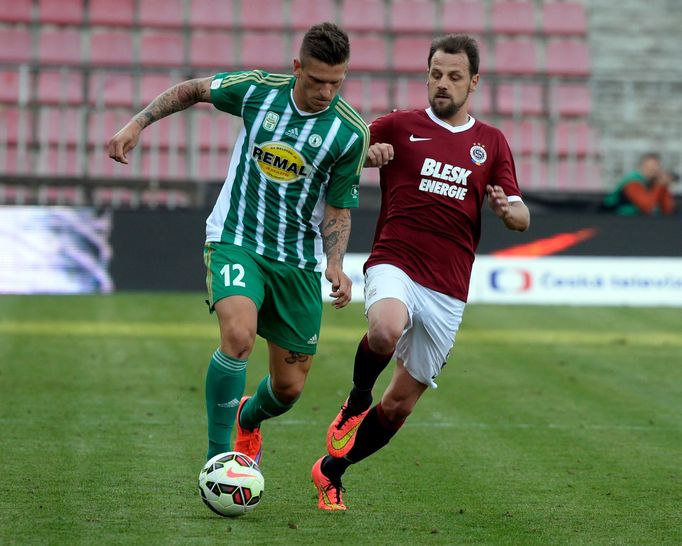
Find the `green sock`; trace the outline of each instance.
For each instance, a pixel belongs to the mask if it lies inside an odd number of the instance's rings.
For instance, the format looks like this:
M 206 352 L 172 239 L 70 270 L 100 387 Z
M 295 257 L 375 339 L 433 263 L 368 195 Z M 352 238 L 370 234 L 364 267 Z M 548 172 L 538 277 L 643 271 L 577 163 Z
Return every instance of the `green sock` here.
M 242 409 L 240 416 L 240 425 L 249 430 L 259 427 L 262 421 L 283 414 L 293 407 L 296 401 L 295 399 L 291 404 L 287 405 L 278 400 L 273 392 L 271 379 L 268 374 L 260 383 L 255 394 L 247 400 Z
M 208 447 L 207 460 L 220 453 L 230 451 L 230 441 L 239 402 L 244 392 L 246 375 L 246 361 L 235 359 L 226 355 L 217 349 L 213 355 L 209 365 L 206 377 L 205 391 L 208 426 Z

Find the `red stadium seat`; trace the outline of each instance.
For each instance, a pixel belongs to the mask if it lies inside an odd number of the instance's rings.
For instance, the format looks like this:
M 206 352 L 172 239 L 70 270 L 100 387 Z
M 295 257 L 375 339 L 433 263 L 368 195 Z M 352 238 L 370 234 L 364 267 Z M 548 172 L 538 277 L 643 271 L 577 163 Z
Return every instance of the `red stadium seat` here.
M 335 21 L 336 17 L 334 0 L 291 0 L 290 15 L 291 26 L 295 29 L 300 30 L 307 30 L 310 26 L 327 21 Z
M 395 100 L 394 107 L 400 110 L 423 109 L 428 108 L 428 93 L 427 89 L 426 78 L 399 78 L 396 83 L 395 90 Z
M 192 170 L 191 175 L 201 180 L 222 181 L 226 179 L 228 166 L 227 152 L 223 152 L 216 149 L 209 149 L 207 150 L 201 150 L 198 155 L 195 168 Z
M 140 63 L 146 66 L 182 66 L 184 63 L 184 49 L 182 32 L 169 31 L 143 30 L 140 43 Z
M 0 61 L 19 62 L 26 62 L 31 61 L 32 57 L 31 34 L 29 28 L 20 28 L 6 27 L 0 29 L 0 44 L 3 44 L 0 48 Z
M 389 12 L 389 29 L 394 32 L 405 33 L 416 32 L 433 33 L 437 28 L 435 9 L 435 3 L 429 0 L 394 0 L 390 3 Z
M 538 60 L 536 47 L 536 43 L 529 39 L 499 39 L 495 45 L 495 71 L 500 74 L 527 75 L 535 74 L 538 70 Z
M 83 141 L 83 134 L 84 124 L 83 113 L 80 108 L 68 107 L 56 107 L 44 106 L 39 110 L 38 125 L 38 134 L 41 145 L 61 145 L 74 146 Z
M 39 0 L 39 12 L 38 16 L 41 23 L 72 24 L 77 25 L 83 22 L 84 9 L 83 0 L 71 0 L 66 2 L 63 0 Z
M 180 78 L 171 75 L 166 73 L 162 74 L 156 74 L 150 73 L 148 74 L 144 74 L 140 79 L 140 92 L 139 101 L 141 106 L 145 106 L 162 93 L 172 86 L 180 81 Z
M 224 31 L 233 28 L 237 26 L 234 13 L 233 2 L 225 2 L 225 0 L 192 0 L 191 7 L 189 11 L 189 23 L 191 28 L 199 31 L 203 28 L 218 29 Z
M 212 69 L 213 72 L 222 71 L 228 71 L 233 69 L 239 65 L 235 58 L 237 49 L 232 34 L 222 31 L 194 30 L 191 35 L 190 44 L 190 62 L 191 66 L 204 69 Z
M 106 147 L 112 136 L 119 130 L 130 120 L 132 116 L 131 112 L 110 109 L 102 111 L 94 111 L 89 114 L 88 125 L 88 145 L 94 149 L 96 154 L 101 153 L 105 153 Z M 146 142 L 146 133 L 142 138 L 142 142 Z M 139 153 L 135 151 L 131 154 Z
M 551 180 L 548 177 L 548 172 L 547 165 L 544 160 L 537 156 L 523 157 L 516 161 L 517 173 L 517 178 L 522 192 L 529 190 L 543 190 L 552 188 Z
M 141 195 L 141 204 L 152 208 L 161 207 L 169 209 L 184 208 L 191 206 L 191 200 L 189 195 L 184 191 L 172 189 L 149 189 L 143 191 Z M 169 173 L 162 178 L 181 178 L 185 176 L 183 170 L 183 174 L 177 174 L 172 166 L 172 159 L 170 159 L 163 166 Z M 162 176 L 151 176 L 154 178 Z
M 34 202 L 35 189 L 24 185 L 8 185 L 0 184 L 0 203 L 8 205 L 25 205 Z M 27 159 L 28 155 L 24 153 L 23 159 L 20 159 L 16 149 L 12 148 L 7 150 L 5 155 L 0 155 L 0 171 L 9 174 L 23 174 L 34 170 L 28 166 L 33 164 L 33 159 Z
M 39 41 L 39 62 L 47 64 L 79 64 L 84 61 L 81 49 L 81 31 L 73 29 L 54 29 L 42 28 L 40 32 Z
M 390 110 L 389 99 L 389 86 L 387 80 L 377 77 L 372 78 L 366 77 L 361 79 L 355 78 L 350 78 L 345 81 L 341 90 L 341 96 L 359 112 L 368 114 L 375 113 L 385 114 Z
M 534 7 L 532 2 L 524 0 L 502 0 L 493 2 L 491 19 L 492 25 L 492 30 L 494 33 L 509 34 L 530 34 L 534 33 L 536 29 L 535 22 Z
M 467 106 L 469 111 L 474 117 L 485 114 L 488 114 L 492 112 L 492 90 L 490 86 L 486 84 L 479 84 L 475 92 L 470 93 Z
M 99 108 L 109 106 L 119 106 L 130 107 L 134 104 L 133 100 L 134 92 L 134 84 L 132 75 L 127 73 L 115 72 L 93 72 L 90 77 L 89 82 L 89 103 L 95 105 Z
M 39 187 L 37 197 L 38 204 L 51 206 L 55 205 L 70 206 L 76 206 L 83 205 L 85 201 L 85 196 L 82 186 L 61 186 L 44 184 Z M 76 172 L 68 174 L 78 174 Z
M 226 172 L 228 160 L 227 152 L 233 145 L 236 136 L 236 132 L 241 128 L 241 121 L 230 115 L 211 108 L 210 110 L 197 110 L 192 113 L 190 124 L 191 132 L 192 148 L 202 150 L 217 150 L 221 152 L 221 168 Z
M 544 155 L 547 151 L 547 132 L 545 124 L 541 121 L 525 120 L 520 121 L 510 120 L 504 120 L 499 123 L 499 128 L 504 134 L 514 154 L 525 155 Z
M 144 0 L 139 2 L 139 22 L 142 27 L 146 27 L 177 28 L 182 26 L 184 22 L 183 7 L 183 0 Z
M 283 0 L 250 0 L 240 2 L 241 7 L 240 18 L 240 26 L 245 29 L 250 30 L 280 30 L 285 28 L 286 14 Z
M 281 32 L 244 32 L 242 36 L 240 65 L 246 69 L 259 68 L 280 72 L 283 71 L 290 71 L 291 63 L 293 58 L 285 41 L 285 38 Z
M 77 177 L 83 174 L 80 169 L 79 156 L 79 152 L 74 146 L 56 145 L 42 146 L 37 153 L 36 162 L 36 166 L 37 174 L 43 175 L 66 177 Z
M 62 104 L 77 105 L 83 102 L 83 74 L 79 71 L 71 71 L 43 70 L 38 73 L 37 82 L 37 98 L 41 103 L 52 104 Z
M 4 103 L 15 104 L 19 103 L 24 104 L 29 100 L 32 88 L 33 88 L 31 75 L 26 66 L 18 69 L 7 69 L 0 70 L 0 103 Z
M 33 141 L 33 126 L 32 122 L 33 118 L 31 110 L 11 106 L 7 107 L 0 107 L 0 147 L 6 144 L 15 145 L 25 143 L 29 143 Z
M 7 0 L 2 3 L 2 7 L 0 10 L 0 22 L 7 23 L 30 23 L 32 19 L 32 0 Z
M 486 23 L 485 5 L 482 0 L 445 0 L 443 4 L 442 27 L 450 32 L 459 32 L 481 34 L 487 30 Z
M 371 34 L 350 35 L 351 51 L 351 56 L 349 64 L 351 71 L 375 71 L 380 72 L 388 69 L 387 46 L 386 41 L 382 36 Z
M 150 149 L 141 154 L 141 169 L 140 173 L 142 177 L 154 180 L 175 179 L 182 179 L 187 177 L 187 168 L 185 155 L 182 151 L 170 150 Z
M 134 8 L 135 0 L 89 0 L 89 11 L 90 23 L 93 25 L 116 26 L 132 26 L 134 23 Z
M 130 65 L 134 63 L 133 52 L 133 36 L 132 31 L 122 29 L 120 30 L 112 30 L 94 29 L 91 34 L 90 55 L 90 60 L 93 65 Z
M 380 186 L 380 182 L 379 178 L 380 174 L 380 170 L 377 168 L 367 168 L 362 170 L 360 182 L 361 187 L 374 187 L 378 188 Z M 362 200 L 362 195 L 360 197 Z
M 591 112 L 591 92 L 589 87 L 585 84 L 579 84 L 565 83 L 563 84 L 557 84 L 553 87 L 550 102 L 552 112 L 564 117 L 575 116 L 588 116 Z
M 548 74 L 562 76 L 588 76 L 590 73 L 590 63 L 588 46 L 585 42 L 574 40 L 550 40 L 546 47 L 546 69 Z
M 562 156 L 578 156 L 593 155 L 597 153 L 596 143 L 594 133 L 588 122 L 581 120 L 576 121 L 561 121 L 557 122 L 554 128 L 554 149 L 557 155 Z
M 584 5 L 578 2 L 566 1 L 556 1 L 543 4 L 543 29 L 544 33 L 552 35 L 583 35 L 587 34 L 587 19 Z
M 431 42 L 429 37 L 420 38 L 414 37 L 397 37 L 394 42 L 392 66 L 394 70 L 404 72 L 420 72 L 426 74 L 428 69 L 427 63 L 428 59 L 428 54 Z
M 561 190 L 604 190 L 600 165 L 591 159 L 574 159 L 559 160 L 556 165 L 555 184 L 556 189 Z
M 385 5 L 383 0 L 343 0 L 340 12 L 340 18 L 342 27 L 350 32 L 355 31 L 376 31 L 381 32 L 385 31 L 386 19 Z M 355 47 L 353 42 L 351 42 L 351 51 L 353 55 L 355 51 Z
M 148 148 L 157 148 L 165 150 L 184 150 L 186 147 L 187 127 L 188 117 L 186 112 L 184 113 L 176 113 L 160 120 L 152 124 L 145 129 L 144 138 L 141 143 L 146 154 Z
M 504 83 L 497 86 L 497 112 L 504 115 L 528 114 L 533 115 L 538 115 L 544 113 L 543 96 L 543 86 L 539 84 L 535 84 L 519 82 L 512 83 Z
M 96 206 L 105 207 L 113 207 L 117 208 L 124 207 L 137 207 L 139 204 L 139 199 L 135 191 L 129 188 L 121 187 L 98 187 L 93 192 L 93 201 Z M 129 166 L 121 166 L 122 170 Z M 121 176 L 114 176 L 118 178 Z M 127 170 L 130 171 L 129 167 Z

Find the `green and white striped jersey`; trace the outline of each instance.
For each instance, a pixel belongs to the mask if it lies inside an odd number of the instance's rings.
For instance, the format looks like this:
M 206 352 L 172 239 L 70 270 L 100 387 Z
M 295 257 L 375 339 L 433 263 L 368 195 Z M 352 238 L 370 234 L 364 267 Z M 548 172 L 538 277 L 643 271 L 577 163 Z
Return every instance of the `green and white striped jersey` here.
M 227 242 L 249 249 L 257 253 L 304 269 L 320 271 L 323 252 L 319 226 L 324 216 L 325 203 L 340 208 L 357 208 L 358 202 L 359 176 L 365 160 L 369 141 L 369 131 L 362 118 L 338 95 L 324 111 L 314 114 L 299 111 L 292 98 L 295 76 L 272 74 L 256 70 L 241 72 L 216 74 L 211 84 L 211 102 L 219 109 L 242 118 L 244 125 L 235 143 L 226 179 L 214 208 L 207 220 L 207 242 Z

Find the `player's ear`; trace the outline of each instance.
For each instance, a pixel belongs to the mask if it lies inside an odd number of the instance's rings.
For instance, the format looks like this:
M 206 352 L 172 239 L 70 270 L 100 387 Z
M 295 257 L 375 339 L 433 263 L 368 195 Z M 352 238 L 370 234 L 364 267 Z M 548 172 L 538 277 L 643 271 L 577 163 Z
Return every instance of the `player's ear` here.
M 475 91 L 479 82 L 480 77 L 479 74 L 475 74 L 472 78 L 470 84 L 469 91 L 471 92 Z
M 301 77 L 302 68 L 302 64 L 301 61 L 297 58 L 293 58 L 293 73 L 297 79 Z

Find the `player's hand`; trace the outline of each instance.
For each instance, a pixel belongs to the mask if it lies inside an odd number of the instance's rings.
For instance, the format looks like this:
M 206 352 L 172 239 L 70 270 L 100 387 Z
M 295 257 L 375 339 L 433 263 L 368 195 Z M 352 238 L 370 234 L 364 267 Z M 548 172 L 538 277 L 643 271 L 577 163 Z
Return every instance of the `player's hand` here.
M 352 280 L 339 268 L 333 268 L 327 267 L 325 274 L 326 279 L 332 284 L 332 290 L 329 295 L 333 300 L 332 305 L 338 309 L 345 307 L 352 300 Z
M 486 189 L 489 207 L 499 218 L 504 219 L 510 215 L 510 204 L 505 193 L 501 187 L 497 185 L 493 186 L 487 184 Z
M 386 164 L 393 159 L 394 155 L 393 145 L 386 143 L 375 143 L 369 147 L 367 156 L 364 167 L 380 167 Z
M 120 163 L 128 164 L 127 153 L 135 147 L 138 143 L 141 130 L 135 122 L 130 122 L 116 133 L 111 139 L 108 144 L 108 151 L 109 157 Z

